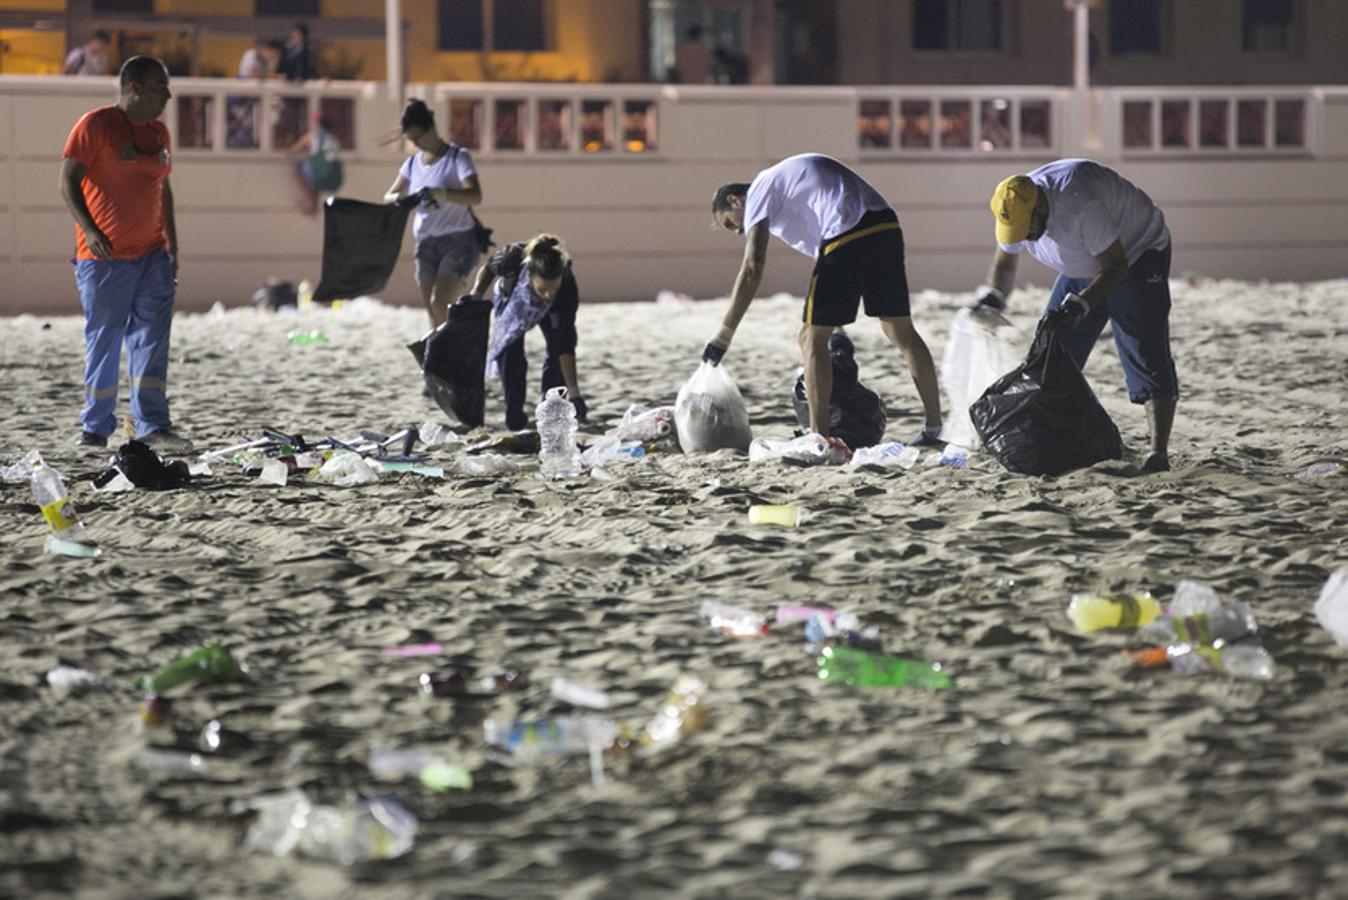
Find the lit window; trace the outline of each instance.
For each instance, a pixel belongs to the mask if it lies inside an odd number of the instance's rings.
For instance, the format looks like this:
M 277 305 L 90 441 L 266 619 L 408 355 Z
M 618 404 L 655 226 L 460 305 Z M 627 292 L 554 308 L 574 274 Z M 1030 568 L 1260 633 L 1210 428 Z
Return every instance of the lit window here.
M 626 149 L 634 153 L 648 152 L 657 149 L 656 111 L 654 102 L 649 101 L 629 100 L 624 102 L 623 121 L 623 138 Z
M 583 100 L 581 107 L 581 145 L 584 151 L 592 153 L 612 150 L 614 145 L 613 102 L 604 100 Z
M 980 138 L 979 149 L 985 152 L 989 151 L 1010 149 L 1013 144 L 1011 125 L 1011 104 L 1009 100 L 1001 98 L 980 101 Z
M 1187 100 L 1166 100 L 1161 102 L 1161 147 L 1178 148 L 1186 148 L 1192 146 L 1191 121 L 1191 103 Z
M 181 149 L 208 149 L 214 146 L 213 121 L 214 99 L 208 96 L 187 96 L 179 95 L 177 99 L 177 147 Z
M 544 151 L 569 150 L 572 144 L 572 103 L 567 100 L 541 100 L 538 105 L 538 119 L 537 148 Z
M 932 103 L 927 100 L 905 100 L 900 103 L 899 133 L 901 146 L 905 148 L 930 148 L 932 144 Z
M 355 105 L 353 99 L 340 97 L 322 97 L 320 101 L 320 113 L 330 131 L 337 137 L 340 144 L 344 149 L 355 149 Z
M 481 145 L 483 101 L 474 99 L 455 99 L 450 101 L 450 141 L 458 145 L 470 149 L 478 149 Z
M 273 102 L 272 147 L 277 150 L 288 150 L 308 129 L 308 99 L 304 97 L 274 97 Z
M 1051 105 L 1049 101 L 1023 101 L 1020 106 L 1020 140 L 1022 148 L 1047 148 L 1052 144 L 1051 121 Z
M 942 101 L 940 105 L 940 146 L 944 148 L 972 148 L 972 102 L 965 100 L 959 101 Z
M 524 150 L 524 136 L 527 130 L 526 113 L 526 100 L 497 100 L 495 104 L 495 130 L 494 147 L 499 150 Z
M 1128 148 L 1150 148 L 1152 144 L 1152 101 L 1124 101 L 1123 106 L 1123 147 Z
M 893 145 L 891 103 L 887 100 L 861 100 L 859 104 L 858 127 L 858 146 L 864 148 L 889 148 Z

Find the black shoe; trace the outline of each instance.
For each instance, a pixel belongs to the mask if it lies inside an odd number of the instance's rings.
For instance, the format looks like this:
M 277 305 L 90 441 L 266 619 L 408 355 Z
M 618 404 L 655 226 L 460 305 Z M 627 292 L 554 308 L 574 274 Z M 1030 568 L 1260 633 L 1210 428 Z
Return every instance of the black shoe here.
M 1171 470 L 1171 465 L 1166 452 L 1153 451 L 1148 454 L 1141 467 L 1142 473 L 1151 473 L 1162 472 Z
M 937 448 L 946 446 L 947 442 L 943 440 L 939 437 L 939 430 L 934 433 L 925 428 L 917 437 L 907 445 L 922 448 L 928 447 Z
M 76 446 L 88 448 L 107 448 L 107 437 L 84 431 L 76 441 Z

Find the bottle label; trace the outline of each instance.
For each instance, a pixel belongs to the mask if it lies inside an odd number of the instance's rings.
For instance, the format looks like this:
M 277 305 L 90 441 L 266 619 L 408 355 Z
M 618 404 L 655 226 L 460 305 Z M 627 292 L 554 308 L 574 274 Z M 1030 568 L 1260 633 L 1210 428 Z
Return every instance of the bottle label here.
M 74 510 L 69 504 L 68 498 L 64 497 L 40 508 L 43 516 L 55 532 L 60 532 L 76 524 L 77 520 Z
M 1134 629 L 1138 627 L 1141 616 L 1141 609 L 1136 597 L 1127 597 L 1109 598 L 1119 606 L 1120 614 L 1118 627 L 1122 629 Z

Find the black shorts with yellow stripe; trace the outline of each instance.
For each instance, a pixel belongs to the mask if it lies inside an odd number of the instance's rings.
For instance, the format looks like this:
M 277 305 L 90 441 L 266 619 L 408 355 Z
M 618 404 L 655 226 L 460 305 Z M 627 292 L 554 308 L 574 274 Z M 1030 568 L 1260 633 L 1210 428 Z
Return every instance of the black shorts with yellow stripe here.
M 869 211 L 853 228 L 842 234 L 823 241 L 806 298 L 803 319 L 806 324 L 829 326 L 847 325 L 855 321 L 859 300 L 864 299 L 865 314 L 874 317 L 905 317 L 910 315 L 910 302 L 904 257 L 904 242 L 896 214 L 892 209 Z

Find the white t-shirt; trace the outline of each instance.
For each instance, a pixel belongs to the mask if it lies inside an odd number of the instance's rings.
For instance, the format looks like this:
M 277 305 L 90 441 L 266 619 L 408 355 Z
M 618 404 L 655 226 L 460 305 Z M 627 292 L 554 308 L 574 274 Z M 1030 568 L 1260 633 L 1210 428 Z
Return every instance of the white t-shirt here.
M 464 180 L 477 175 L 472 158 L 466 149 L 450 145 L 450 149 L 430 166 L 423 164 L 423 154 L 419 151 L 404 162 L 399 174 L 408 181 L 407 195 L 414 194 L 427 187 L 435 189 L 459 189 Z M 423 204 L 417 206 L 413 221 L 413 238 L 418 240 L 470 230 L 475 227 L 468 206 L 438 200 L 436 208 Z
M 1119 240 L 1130 266 L 1147 250 L 1160 250 L 1170 244 L 1170 234 L 1161 211 L 1146 193 L 1109 168 L 1087 160 L 1069 159 L 1048 164 L 1028 173 L 1028 177 L 1045 193 L 1049 204 L 1049 215 L 1044 234 L 1038 240 L 998 245 L 1008 253 L 1016 254 L 1024 250 L 1041 263 L 1070 278 L 1094 277 L 1101 269 L 1095 258 Z
M 804 255 L 815 257 L 826 239 L 834 237 L 854 227 L 868 211 L 889 210 L 889 204 L 868 182 L 836 159 L 820 154 L 801 154 L 787 159 L 759 173 L 750 185 L 746 198 L 743 227 L 746 232 L 763 219 L 767 219 L 769 232 Z

